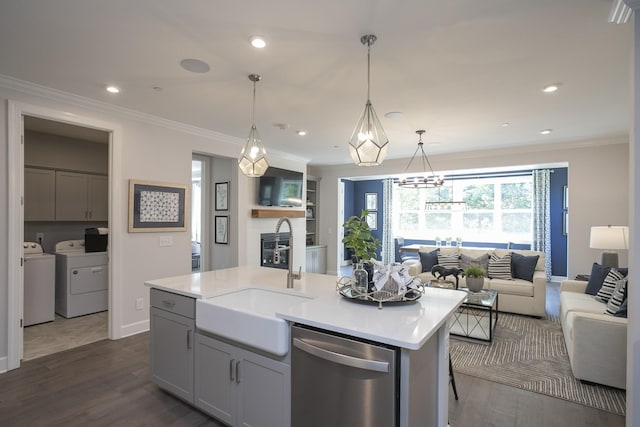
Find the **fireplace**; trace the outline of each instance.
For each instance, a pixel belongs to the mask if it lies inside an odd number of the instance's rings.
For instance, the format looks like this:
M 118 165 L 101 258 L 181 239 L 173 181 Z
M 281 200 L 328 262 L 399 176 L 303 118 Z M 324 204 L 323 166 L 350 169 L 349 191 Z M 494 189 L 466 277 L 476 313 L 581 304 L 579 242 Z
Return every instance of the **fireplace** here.
M 274 252 L 276 245 L 276 233 L 263 233 L 260 235 L 261 241 L 261 266 L 284 269 L 288 269 L 288 253 L 289 249 L 280 249 L 280 261 L 278 264 L 274 263 Z M 280 233 L 280 238 L 278 243 L 279 247 L 289 247 L 288 233 Z

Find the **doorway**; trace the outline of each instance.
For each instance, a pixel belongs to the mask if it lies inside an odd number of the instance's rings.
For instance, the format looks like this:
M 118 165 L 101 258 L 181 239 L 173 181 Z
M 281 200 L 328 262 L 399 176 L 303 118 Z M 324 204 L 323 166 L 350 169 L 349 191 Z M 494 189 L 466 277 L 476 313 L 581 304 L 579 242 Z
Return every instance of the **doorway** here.
M 23 140 L 25 132 L 25 117 L 33 117 L 104 132 L 107 137 L 108 168 L 107 191 L 108 200 L 107 215 L 107 223 L 113 229 L 122 229 L 123 221 L 112 213 L 121 211 L 119 197 L 121 186 L 115 178 L 120 175 L 119 166 L 115 164 L 114 159 L 119 158 L 122 144 L 120 126 L 80 115 L 72 115 L 67 112 L 11 101 L 8 102 L 8 118 L 9 198 L 8 221 L 9 227 L 8 242 L 9 248 L 7 277 L 8 281 L 7 339 L 8 343 L 6 365 L 1 367 L 10 370 L 19 367 L 23 355 L 24 337 L 23 323 L 24 291 L 23 243 L 25 239 L 24 195 L 24 182 L 25 156 Z M 109 235 L 108 261 L 107 337 L 111 339 L 121 338 L 122 333 L 115 321 L 120 318 L 120 305 L 115 296 L 120 295 L 121 266 L 118 256 L 119 240 L 116 235 Z
M 200 272 L 209 270 L 209 251 L 208 238 L 210 227 L 209 213 L 210 199 L 210 189 L 209 180 L 211 164 L 211 158 L 207 156 L 197 154 L 193 154 L 192 159 L 192 177 L 191 200 L 191 244 L 192 272 Z

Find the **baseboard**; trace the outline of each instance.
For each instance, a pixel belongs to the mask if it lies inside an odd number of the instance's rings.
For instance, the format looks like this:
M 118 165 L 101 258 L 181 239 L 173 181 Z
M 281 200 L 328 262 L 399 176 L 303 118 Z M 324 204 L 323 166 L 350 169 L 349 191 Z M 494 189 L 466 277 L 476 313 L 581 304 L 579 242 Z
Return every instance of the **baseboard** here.
M 121 338 L 123 338 L 141 333 L 148 331 L 150 327 L 150 322 L 151 321 L 147 320 L 142 321 L 123 326 L 121 329 Z
M 0 374 L 6 373 L 7 371 L 8 361 L 8 357 L 4 356 L 6 357 L 0 357 Z

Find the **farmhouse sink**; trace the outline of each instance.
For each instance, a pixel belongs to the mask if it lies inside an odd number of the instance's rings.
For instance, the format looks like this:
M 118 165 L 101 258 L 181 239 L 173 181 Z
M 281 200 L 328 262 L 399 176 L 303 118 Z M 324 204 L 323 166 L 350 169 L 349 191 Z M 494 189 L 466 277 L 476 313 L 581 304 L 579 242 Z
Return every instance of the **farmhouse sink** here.
M 277 289 L 255 288 L 243 288 L 196 302 L 196 326 L 200 329 L 270 353 L 283 356 L 289 352 L 289 327 L 286 321 L 275 316 L 277 312 L 285 309 L 290 306 L 310 300 L 314 298 L 296 292 Z

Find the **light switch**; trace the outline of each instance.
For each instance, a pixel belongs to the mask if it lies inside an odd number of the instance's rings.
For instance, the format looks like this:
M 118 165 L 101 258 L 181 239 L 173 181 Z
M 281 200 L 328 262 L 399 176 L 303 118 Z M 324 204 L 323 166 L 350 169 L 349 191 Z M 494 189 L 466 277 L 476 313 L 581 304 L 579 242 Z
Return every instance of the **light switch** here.
M 159 246 L 162 247 L 172 246 L 173 243 L 172 236 L 161 236 L 159 239 Z

